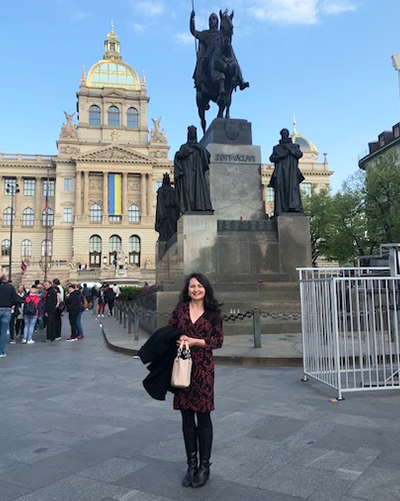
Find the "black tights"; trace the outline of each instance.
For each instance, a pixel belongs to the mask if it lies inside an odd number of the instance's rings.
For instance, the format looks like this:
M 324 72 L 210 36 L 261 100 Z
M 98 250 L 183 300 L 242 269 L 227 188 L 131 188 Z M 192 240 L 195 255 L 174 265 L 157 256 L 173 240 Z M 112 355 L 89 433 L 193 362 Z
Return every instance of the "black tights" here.
M 209 411 L 205 412 L 197 412 L 190 409 L 188 410 L 181 410 L 182 418 L 182 425 L 183 429 L 193 428 L 204 429 L 212 429 L 212 425 L 211 416 Z M 197 426 L 196 424 L 195 415 L 197 418 Z

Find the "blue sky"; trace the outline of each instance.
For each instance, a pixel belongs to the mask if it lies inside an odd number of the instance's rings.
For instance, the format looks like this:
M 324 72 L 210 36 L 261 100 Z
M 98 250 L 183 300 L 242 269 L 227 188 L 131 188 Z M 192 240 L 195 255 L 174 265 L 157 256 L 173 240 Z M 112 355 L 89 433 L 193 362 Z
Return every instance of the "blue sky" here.
M 393 0 L 231 0 L 225 5 L 206 0 L 195 0 L 196 29 L 206 29 L 208 14 L 227 8 L 235 8 L 233 44 L 245 78 L 250 82 L 250 88 L 233 95 L 231 118 L 245 118 L 253 123 L 253 143 L 261 146 L 263 162 L 267 162 L 282 127 L 291 128 L 295 111 L 298 132 L 313 141 L 322 154 L 327 153 L 330 166 L 336 173 L 331 179 L 333 190 L 339 189 L 342 181 L 358 169 L 358 156 L 379 133 L 400 121 L 400 104 L 398 78 L 391 64 L 391 55 L 400 51 L 400 1 Z M 192 80 L 195 61 L 194 44 L 188 28 L 192 0 L 120 0 L 112 2 L 101 0 L 18 0 L 2 4 L 2 35 L 0 152 L 56 154 L 56 143 L 64 118 L 63 110 L 72 113 L 76 108 L 76 98 L 82 65 L 88 69 L 103 56 L 103 43 L 113 20 L 120 41 L 123 60 L 132 65 L 139 75 L 145 70 L 149 97 L 149 127 L 153 118 L 163 117 L 162 124 L 171 146 L 170 159 L 186 138 L 186 127 L 193 123 L 200 129 Z M 207 116 L 208 124 L 216 116 L 214 106 Z

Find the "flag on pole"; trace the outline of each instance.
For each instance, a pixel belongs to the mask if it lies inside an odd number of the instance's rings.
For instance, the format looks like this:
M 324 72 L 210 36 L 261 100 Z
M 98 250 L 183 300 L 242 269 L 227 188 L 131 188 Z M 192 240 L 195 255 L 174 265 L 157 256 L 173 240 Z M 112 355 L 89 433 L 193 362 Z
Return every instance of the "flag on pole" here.
M 122 210 L 121 196 L 122 184 L 122 178 L 121 174 L 109 174 L 109 214 L 112 216 L 121 216 Z

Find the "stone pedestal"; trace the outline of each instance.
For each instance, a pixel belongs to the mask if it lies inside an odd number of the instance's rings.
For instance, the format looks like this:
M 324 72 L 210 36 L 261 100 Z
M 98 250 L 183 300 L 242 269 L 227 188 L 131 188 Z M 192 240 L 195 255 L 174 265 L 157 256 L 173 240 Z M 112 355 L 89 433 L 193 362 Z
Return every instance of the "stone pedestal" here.
M 309 219 L 305 214 L 285 213 L 274 218 L 274 222 L 276 226 L 279 245 L 279 253 L 280 273 L 289 275 L 293 281 L 298 279 L 296 267 L 312 267 L 311 247 L 310 224 Z
M 209 174 L 210 194 L 214 212 L 218 219 L 242 220 L 257 220 L 266 218 L 265 210 L 262 193 L 261 174 L 261 150 L 259 146 L 252 145 L 251 124 L 245 120 L 229 119 L 214 119 L 201 142 L 207 148 L 211 155 L 211 160 Z

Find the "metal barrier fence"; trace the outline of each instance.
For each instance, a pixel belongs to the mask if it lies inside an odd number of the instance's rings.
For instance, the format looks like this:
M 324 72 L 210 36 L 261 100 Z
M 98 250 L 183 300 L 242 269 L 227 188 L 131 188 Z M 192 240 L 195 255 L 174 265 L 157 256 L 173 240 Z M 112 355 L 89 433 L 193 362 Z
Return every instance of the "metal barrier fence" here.
M 128 334 L 134 334 L 134 340 L 139 340 L 139 328 L 140 320 L 143 316 L 152 317 L 164 317 L 169 318 L 172 312 L 160 312 L 146 309 L 138 304 L 134 301 L 128 302 L 121 302 L 117 301 L 114 306 L 113 315 L 123 327 L 128 329 Z M 261 348 L 261 318 L 267 318 L 289 320 L 300 320 L 300 313 L 287 313 L 269 312 L 256 308 L 251 309 L 253 310 L 242 313 L 239 310 L 231 309 L 229 315 L 222 315 L 223 322 L 233 322 L 253 318 L 253 330 L 254 348 Z
M 300 271 L 300 287 L 302 326 L 304 380 L 310 377 L 322 382 L 338 391 L 338 398 L 342 400 L 344 392 L 399 388 L 400 354 L 399 332 L 400 328 L 400 279 L 381 275 L 388 272 L 387 268 L 350 268 L 345 271 L 331 273 L 327 270 L 315 269 L 314 277 L 310 269 Z

